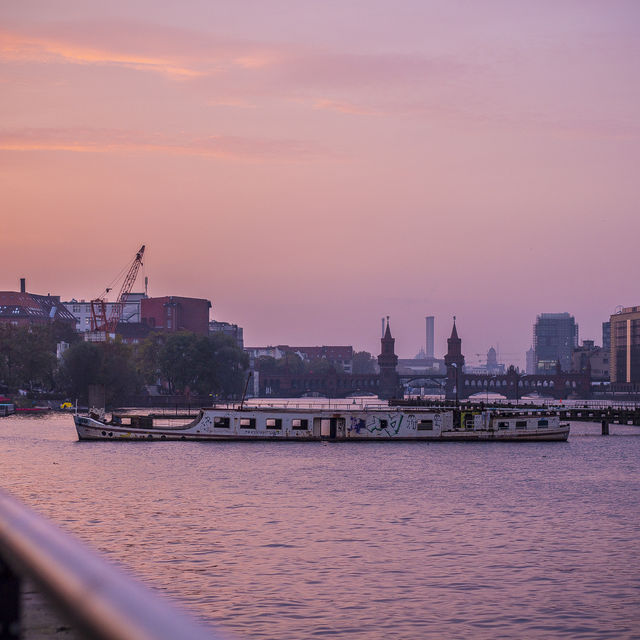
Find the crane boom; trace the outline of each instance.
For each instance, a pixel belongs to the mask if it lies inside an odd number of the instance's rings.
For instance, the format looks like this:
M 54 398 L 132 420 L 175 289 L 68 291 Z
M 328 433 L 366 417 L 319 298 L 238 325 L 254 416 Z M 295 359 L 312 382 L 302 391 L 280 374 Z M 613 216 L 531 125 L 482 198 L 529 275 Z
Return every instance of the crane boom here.
M 145 250 L 144 244 L 137 253 L 132 263 L 124 280 L 117 299 L 111 308 L 108 318 L 107 317 L 107 307 L 105 297 L 109 290 L 108 288 L 100 298 L 91 301 L 91 327 L 93 332 L 105 332 L 105 338 L 110 333 L 114 333 L 122 316 L 123 310 L 137 276 Z
M 146 245 L 142 245 L 135 257 L 126 276 L 117 299 L 111 310 L 107 323 L 107 329 L 109 333 L 114 333 L 122 316 L 123 310 L 137 276 L 139 269 L 142 264 L 142 260 Z

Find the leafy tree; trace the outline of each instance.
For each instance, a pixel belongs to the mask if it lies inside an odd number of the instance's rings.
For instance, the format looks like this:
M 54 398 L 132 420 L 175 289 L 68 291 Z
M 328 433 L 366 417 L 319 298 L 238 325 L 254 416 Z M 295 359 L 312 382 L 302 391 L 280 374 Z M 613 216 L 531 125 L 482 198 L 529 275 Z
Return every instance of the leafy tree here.
M 274 357 L 270 356 L 260 356 L 257 360 L 255 366 L 261 373 L 271 374 L 277 372 L 277 361 Z
M 354 374 L 366 374 L 375 373 L 376 369 L 376 360 L 368 351 L 361 351 L 354 353 L 352 363 L 352 370 Z
M 117 338 L 116 341 L 110 341 L 100 344 L 102 354 L 100 376 L 100 382 L 105 385 L 105 395 L 107 403 L 116 403 L 121 399 L 136 393 L 140 390 L 142 379 L 136 368 L 131 346 L 125 344 Z
M 215 365 L 213 369 L 213 391 L 226 397 L 238 396 L 242 393 L 246 378 L 249 361 L 248 355 L 240 348 L 232 337 L 218 332 L 208 337 L 210 355 Z
M 161 349 L 166 340 L 166 334 L 154 333 L 149 334 L 146 339 L 135 348 L 134 355 L 136 366 L 144 381 L 149 384 L 153 384 L 157 382 L 160 376 L 159 361 L 159 357 Z
M 51 327 L 47 325 L 17 326 L 2 324 L 0 328 L 0 377 L 9 387 L 31 389 L 38 386 L 50 388 L 53 384 L 53 376 L 56 365 L 55 342 Z
M 189 332 L 179 332 L 170 335 L 160 349 L 158 355 L 158 368 L 163 378 L 167 380 L 170 391 L 174 393 L 177 389 L 182 390 L 186 387 L 191 387 L 198 374 L 195 370 L 196 346 L 197 336 Z
M 117 340 L 103 343 L 94 343 L 82 341 L 74 343 L 64 354 L 59 374 L 59 383 L 69 394 L 83 402 L 88 400 L 88 385 L 105 385 L 105 399 L 108 404 L 116 403 L 123 398 L 136 393 L 140 387 L 141 379 L 137 371 L 130 346 Z
M 282 373 L 286 372 L 293 375 L 299 375 L 305 373 L 306 364 L 300 356 L 293 352 L 287 351 L 283 357 L 276 361 L 277 370 Z
M 341 368 L 337 365 L 328 361 L 324 358 L 318 358 L 305 363 L 305 373 L 313 374 L 315 375 L 324 376 L 332 373 L 341 372 Z
M 231 337 L 218 333 L 208 336 L 200 336 L 187 332 L 171 334 L 159 348 L 157 360 L 160 373 L 168 382 L 172 392 L 188 389 L 202 395 L 213 394 L 227 397 L 240 394 L 245 377 L 245 372 L 248 367 L 248 357 Z
M 55 345 L 60 342 L 65 342 L 70 345 L 80 341 L 82 338 L 72 325 L 66 322 L 62 322 L 59 320 L 55 320 L 49 326 L 52 339 Z
M 63 356 L 58 378 L 60 386 L 72 397 L 84 402 L 88 402 L 88 386 L 94 384 L 102 384 L 101 377 L 103 353 L 99 345 L 95 343 L 80 341 L 70 346 Z
M 2 323 L 0 326 L 0 378 L 7 386 L 12 386 L 14 378 L 14 342 L 13 335 L 16 328 L 9 324 Z

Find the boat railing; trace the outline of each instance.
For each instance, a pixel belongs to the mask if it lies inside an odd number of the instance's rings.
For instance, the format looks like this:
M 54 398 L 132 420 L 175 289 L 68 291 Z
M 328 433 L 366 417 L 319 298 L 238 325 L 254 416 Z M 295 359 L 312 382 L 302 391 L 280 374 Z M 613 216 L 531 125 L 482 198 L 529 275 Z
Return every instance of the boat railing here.
M 377 403 L 366 402 L 362 399 L 351 400 L 347 399 L 326 400 L 326 402 L 312 402 L 299 400 L 283 400 L 263 401 L 257 402 L 254 400 L 245 401 L 241 409 L 239 403 L 227 404 L 217 404 L 210 408 L 222 410 L 239 410 L 246 411 L 270 409 L 273 410 L 308 410 L 329 411 L 362 410 L 373 410 L 390 409 L 388 404 L 381 401 Z
M 37 637 L 53 637 L 61 629 L 59 624 L 62 620 L 78 633 L 77 637 L 105 640 L 202 640 L 223 638 L 220 633 L 197 622 L 102 558 L 83 544 L 4 492 L 0 491 L 0 638 L 15 639 L 33 637 L 27 623 L 35 614 L 29 616 L 28 607 L 37 608 L 38 625 L 43 624 L 42 599 L 46 601 L 50 627 L 48 631 L 39 628 Z M 38 597 L 23 595 L 35 585 Z

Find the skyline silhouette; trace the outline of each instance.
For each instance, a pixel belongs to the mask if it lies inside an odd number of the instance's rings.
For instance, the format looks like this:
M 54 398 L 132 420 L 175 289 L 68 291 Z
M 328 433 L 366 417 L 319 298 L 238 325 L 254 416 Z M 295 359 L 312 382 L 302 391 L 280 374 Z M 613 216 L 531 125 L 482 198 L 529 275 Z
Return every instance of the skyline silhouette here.
M 391 315 L 400 355 L 414 355 L 423 342 L 424 315 L 435 315 L 435 345 L 443 345 L 455 314 L 469 354 L 485 352 L 493 344 L 522 366 L 538 313 L 569 311 L 580 325 L 580 337 L 600 342 L 601 325 L 617 307 L 639 304 L 632 275 L 640 221 L 637 215 L 639 188 L 633 172 L 640 160 L 640 90 L 634 81 L 640 67 L 640 7 L 636 2 L 515 4 L 496 0 L 462 7 L 445 1 L 399 3 L 191 2 L 159 7 L 153 2 L 94 4 L 74 0 L 53 6 L 45 2 L 9 3 L 0 7 L 0 81 L 2 88 L 0 143 L 3 225 L 0 290 L 16 290 L 19 277 L 27 277 L 28 291 L 89 300 L 100 293 L 142 242 L 148 246 L 144 269 L 152 296 L 179 295 L 211 299 L 214 318 L 243 325 L 247 344 L 349 344 L 375 353 L 381 316 Z

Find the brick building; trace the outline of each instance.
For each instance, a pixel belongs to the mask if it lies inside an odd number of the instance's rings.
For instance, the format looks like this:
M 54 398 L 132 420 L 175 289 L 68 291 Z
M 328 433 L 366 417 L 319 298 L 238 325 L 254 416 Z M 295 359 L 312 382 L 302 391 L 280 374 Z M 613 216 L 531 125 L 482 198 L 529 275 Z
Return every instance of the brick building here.
M 47 324 L 54 321 L 66 323 L 75 328 L 76 319 L 65 307 L 61 302 L 60 296 L 42 295 L 27 293 L 24 279 L 20 279 L 20 292 L 6 291 L 0 292 L 0 322 L 20 326 L 27 326 L 35 324 Z
M 188 331 L 202 335 L 209 335 L 209 311 L 211 307 L 211 302 L 205 299 L 171 296 L 155 298 L 145 298 L 140 301 L 140 307 L 141 321 L 149 326 L 150 330 L 171 332 Z

